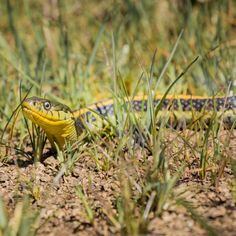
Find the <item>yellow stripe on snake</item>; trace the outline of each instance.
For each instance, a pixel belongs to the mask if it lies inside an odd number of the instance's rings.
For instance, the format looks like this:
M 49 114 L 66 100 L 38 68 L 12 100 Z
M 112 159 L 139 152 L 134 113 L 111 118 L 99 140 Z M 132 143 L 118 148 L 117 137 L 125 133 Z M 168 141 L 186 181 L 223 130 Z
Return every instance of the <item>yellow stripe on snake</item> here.
M 37 97 L 26 98 L 22 105 L 23 115 L 42 128 L 45 132 L 52 146 L 56 143 L 60 149 L 63 149 L 65 143 L 75 142 L 83 130 L 84 128 L 84 124 L 90 122 L 94 122 L 97 113 L 105 117 L 112 116 L 114 113 L 114 106 L 112 100 L 96 103 L 86 108 L 80 109 L 76 111 L 72 111 L 68 106 L 60 103 Z M 205 114 L 216 111 L 225 128 L 235 128 L 236 118 L 236 96 L 222 97 L 216 97 L 212 98 L 208 97 L 178 96 L 169 96 L 162 101 L 160 120 L 162 115 L 169 112 L 175 114 L 176 119 L 172 123 L 172 127 L 176 127 L 176 125 L 180 119 L 189 116 L 193 117 L 195 113 L 204 111 Z M 123 103 L 127 105 L 130 104 L 133 111 L 138 112 L 146 112 L 148 109 L 148 101 L 147 97 L 134 97 L 132 101 L 123 100 Z M 153 102 L 154 106 L 157 106 L 163 97 L 156 97 Z

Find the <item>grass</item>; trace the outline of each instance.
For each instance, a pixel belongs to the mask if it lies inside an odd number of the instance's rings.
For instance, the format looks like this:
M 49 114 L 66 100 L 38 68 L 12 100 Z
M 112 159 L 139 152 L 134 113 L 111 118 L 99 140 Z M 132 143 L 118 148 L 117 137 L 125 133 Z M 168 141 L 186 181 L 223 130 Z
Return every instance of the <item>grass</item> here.
M 1 197 L 0 202 L 0 216 L 1 221 L 0 228 L 0 234 L 3 235 L 9 236 L 20 235 L 35 235 L 38 227 L 39 214 L 31 209 L 29 209 L 30 203 L 29 204 L 29 199 L 25 198 L 24 198 L 23 202 L 20 202 L 16 205 L 13 216 L 9 219 L 6 213 L 5 207 Z
M 108 225 L 114 227 L 119 233 L 135 235 L 148 233 L 153 218 L 162 216 L 173 205 L 183 207 L 193 219 L 197 223 L 210 235 L 217 234 L 210 225 L 198 212 L 194 204 L 183 197 L 188 188 L 183 191 L 183 195 L 178 195 L 179 185 L 187 170 L 192 168 L 192 160 L 201 182 L 210 181 L 211 185 L 218 186 L 226 166 L 235 174 L 235 161 L 230 150 L 230 142 L 234 135 L 232 130 L 227 133 L 226 138 L 222 140 L 222 127 L 219 123 L 218 113 L 213 112 L 210 117 L 210 124 L 207 129 L 201 129 L 205 122 L 200 119 L 203 114 L 196 115 L 195 121 L 189 123 L 194 127 L 189 131 L 176 131 L 166 128 L 170 114 L 161 120 L 159 130 L 156 129 L 157 118 L 161 113 L 162 100 L 156 108 L 153 103 L 154 94 L 162 94 L 164 99 L 168 94 L 185 94 L 215 96 L 235 93 L 235 34 L 233 21 L 236 7 L 234 1 L 212 1 L 206 2 L 190 1 L 183 7 L 180 0 L 175 5 L 170 1 L 115 1 L 111 3 L 102 0 L 98 6 L 94 0 L 88 3 L 71 0 L 46 2 L 21 0 L 16 2 L 8 0 L 2 1 L 0 12 L 2 16 L 0 38 L 0 132 L 4 131 L 5 126 L 20 101 L 19 87 L 24 98 L 31 87 L 30 94 L 49 98 L 67 104 L 74 110 L 103 99 L 114 98 L 115 116 L 100 123 L 98 129 L 90 130 L 73 146 L 68 146 L 67 151 L 58 153 L 59 166 L 54 179 L 54 185 L 59 187 L 64 176 L 71 176 L 77 163 L 87 155 L 95 166 L 96 173 L 106 175 L 115 169 L 114 177 L 119 181 L 119 190 L 113 193 L 112 210 L 104 205 L 100 210 L 107 219 Z M 4 133 L 1 143 L 6 143 L 14 149 L 19 149 L 25 152 L 32 150 L 32 159 L 36 168 L 42 157 L 45 144 L 45 136 L 40 128 L 27 125 L 19 117 L 15 121 L 13 138 L 9 139 L 11 126 Z M 84 192 L 83 186 L 80 182 L 75 188 L 72 197 L 79 198 L 84 209 L 86 219 L 94 228 L 100 216 L 91 195 Z M 148 95 L 148 112 L 137 115 L 125 100 L 141 94 Z M 2 163 L 16 155 L 20 158 L 23 154 L 10 151 L 5 155 L 4 144 L 0 154 Z M 235 183 L 232 192 L 235 201 Z M 26 223 L 30 228 L 31 222 Z M 16 233 L 19 226 L 15 226 Z

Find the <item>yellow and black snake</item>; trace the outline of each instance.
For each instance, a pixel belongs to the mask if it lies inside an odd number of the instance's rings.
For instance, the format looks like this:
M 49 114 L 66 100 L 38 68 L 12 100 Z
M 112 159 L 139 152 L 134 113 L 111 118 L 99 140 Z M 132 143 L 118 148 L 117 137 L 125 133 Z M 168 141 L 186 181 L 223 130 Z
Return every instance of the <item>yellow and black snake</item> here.
M 93 111 L 105 117 L 114 114 L 114 106 L 112 100 L 96 103 L 87 108 L 80 109 L 76 111 L 72 111 L 69 107 L 61 103 L 49 101 L 51 100 L 36 97 L 26 98 L 22 105 L 23 115 L 34 123 L 40 126 L 45 132 L 50 142 L 54 147 L 54 141 L 60 149 L 63 149 L 65 142 L 72 142 L 76 141 L 79 134 L 84 127 L 83 123 L 94 120 L 95 115 L 93 115 Z M 198 112 L 204 111 L 204 113 L 210 113 L 214 111 L 221 114 L 223 123 L 227 124 L 227 127 L 235 127 L 236 119 L 236 96 L 220 97 L 216 97 L 212 98 L 208 97 L 178 96 L 179 97 L 169 96 L 163 100 L 162 97 L 156 97 L 153 102 L 154 107 L 162 101 L 161 111 L 162 113 L 166 113 L 170 110 L 174 112 L 176 111 L 182 114 L 189 114 L 192 116 Z M 130 101 L 125 100 L 125 104 L 130 104 L 133 111 L 138 112 L 142 111 L 144 112 L 148 110 L 148 101 L 147 97 L 135 97 Z

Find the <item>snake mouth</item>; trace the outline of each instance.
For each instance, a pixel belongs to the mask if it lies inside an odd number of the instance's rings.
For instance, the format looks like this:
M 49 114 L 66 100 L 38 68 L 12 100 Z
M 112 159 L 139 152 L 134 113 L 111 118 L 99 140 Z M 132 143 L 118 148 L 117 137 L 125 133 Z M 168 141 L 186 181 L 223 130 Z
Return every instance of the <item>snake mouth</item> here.
M 34 120 L 41 120 L 43 123 L 50 122 L 51 124 L 55 122 L 58 123 L 62 122 L 66 122 L 69 120 L 74 119 L 74 115 L 71 109 L 65 105 L 57 102 L 50 102 L 50 101 L 46 99 L 41 99 L 36 97 L 32 97 L 24 100 L 21 105 L 23 112 L 29 119 Z M 49 108 L 45 107 L 48 103 L 51 104 Z
M 29 107 L 25 106 L 22 108 L 24 116 L 29 119 L 34 123 L 38 125 L 46 131 L 46 132 L 54 134 L 53 133 L 55 132 L 57 135 L 59 129 L 59 131 L 60 131 L 64 129 L 66 127 L 71 126 L 70 121 L 60 120 L 55 120 L 48 119 L 48 117 L 43 116 L 36 111 L 33 110 L 28 108 Z
M 31 108 L 29 103 L 25 101 L 24 101 L 21 106 L 22 108 L 22 109 L 24 116 L 33 121 L 36 122 L 36 120 L 34 118 L 36 114 L 36 113 L 32 111 L 32 108 Z
M 40 115 L 35 111 L 34 111 L 30 108 L 27 106 L 22 106 L 22 109 L 24 116 L 31 120 L 33 122 L 39 125 L 43 125 L 41 124 L 44 123 L 46 124 L 48 119 L 46 118 L 48 117 L 45 117 L 41 115 Z
M 48 111 L 46 112 L 40 111 L 34 108 L 32 104 L 29 103 L 31 102 L 24 101 L 22 104 L 22 109 L 23 113 L 25 116 L 39 125 L 43 124 L 42 123 L 46 125 L 55 124 L 59 124 L 65 122 L 65 120 L 59 119 L 58 116 L 53 116 L 53 112 Z

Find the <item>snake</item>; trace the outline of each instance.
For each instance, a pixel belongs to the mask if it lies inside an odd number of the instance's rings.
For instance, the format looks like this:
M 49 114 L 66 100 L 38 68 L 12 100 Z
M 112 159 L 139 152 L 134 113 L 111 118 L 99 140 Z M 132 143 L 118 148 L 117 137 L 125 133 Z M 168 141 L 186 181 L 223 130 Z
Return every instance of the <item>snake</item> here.
M 23 115 L 34 124 L 42 128 L 46 135 L 52 146 L 55 147 L 55 142 L 59 149 L 64 149 L 66 143 L 72 143 L 76 141 L 85 128 L 85 124 L 95 121 L 97 116 L 105 117 L 114 116 L 115 110 L 115 106 L 113 100 L 109 100 L 95 103 L 87 107 L 73 111 L 69 106 L 58 102 L 34 96 L 33 97 L 27 98 L 22 102 L 22 107 Z M 175 124 L 191 116 L 191 121 L 192 123 L 196 113 L 204 114 L 209 118 L 214 112 L 218 115 L 217 117 L 227 129 L 235 128 L 236 118 L 236 95 L 230 96 L 209 97 L 193 96 L 168 96 L 164 98 L 161 96 L 156 96 L 152 101 L 154 107 L 160 105 L 159 123 L 163 118 L 165 114 L 175 114 Z M 135 96 L 132 100 L 124 99 L 122 104 L 126 106 L 130 105 L 130 110 L 136 112 L 147 112 L 150 108 L 150 99 L 146 96 Z

